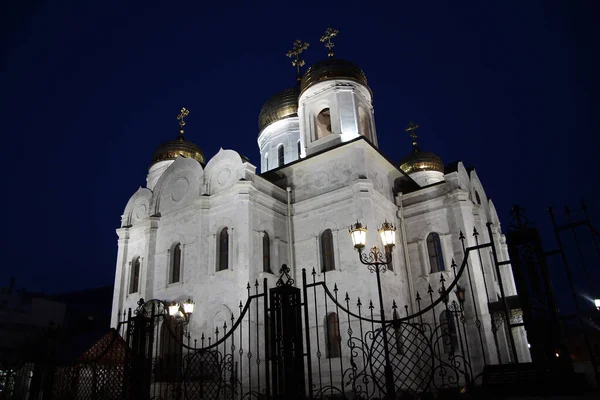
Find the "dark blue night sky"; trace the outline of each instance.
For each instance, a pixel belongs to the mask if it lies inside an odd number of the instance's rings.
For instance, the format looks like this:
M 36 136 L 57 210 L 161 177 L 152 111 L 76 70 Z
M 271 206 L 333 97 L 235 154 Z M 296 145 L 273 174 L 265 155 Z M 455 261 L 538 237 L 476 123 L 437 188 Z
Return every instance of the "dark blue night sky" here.
M 307 66 L 327 56 L 319 38 L 328 26 L 340 30 L 335 46 L 336 56 L 356 62 L 365 71 L 374 95 L 375 118 L 380 147 L 390 159 L 398 160 L 412 148 L 404 130 L 410 119 L 420 124 L 420 147 L 438 153 L 446 163 L 459 159 L 476 169 L 507 228 L 511 204 L 519 202 L 542 229 L 547 225 L 546 207 L 587 200 L 599 225 L 599 130 L 600 13 L 597 1 L 533 1 L 474 2 L 282 2 L 235 5 L 231 2 L 77 1 L 10 2 L 1 22 L 1 93 L 3 238 L 2 287 L 15 275 L 18 287 L 53 292 L 109 285 L 113 282 L 117 247 L 115 229 L 128 199 L 144 181 L 155 146 L 178 135 L 177 115 L 182 105 L 191 110 L 185 136 L 200 145 L 209 159 L 222 147 L 237 150 L 258 166 L 257 121 L 262 104 L 275 92 L 295 84 L 295 71 L 285 55 L 296 38 L 308 41 Z

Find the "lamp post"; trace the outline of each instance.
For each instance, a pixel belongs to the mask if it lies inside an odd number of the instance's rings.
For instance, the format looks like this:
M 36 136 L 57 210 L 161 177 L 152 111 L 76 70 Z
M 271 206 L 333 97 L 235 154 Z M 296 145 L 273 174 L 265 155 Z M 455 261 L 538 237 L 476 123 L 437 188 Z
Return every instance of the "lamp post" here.
M 364 250 L 366 243 L 367 226 L 363 227 L 361 223 L 357 221 L 349 230 L 354 246 L 358 251 L 360 262 L 366 266 L 370 272 L 375 272 L 377 281 L 377 287 L 379 300 L 383 342 L 384 342 L 385 367 L 386 385 L 386 398 L 391 399 L 395 399 L 395 389 L 393 371 L 391 367 L 386 328 L 385 323 L 385 314 L 382 294 L 380 274 L 385 272 L 392 259 L 392 251 L 395 245 L 395 236 L 396 228 L 390 223 L 385 221 L 378 230 L 380 236 L 384 247 L 383 254 L 380 249 L 374 246 L 366 254 Z
M 600 310 L 600 298 L 596 298 L 595 300 L 594 298 L 594 304 L 597 309 Z

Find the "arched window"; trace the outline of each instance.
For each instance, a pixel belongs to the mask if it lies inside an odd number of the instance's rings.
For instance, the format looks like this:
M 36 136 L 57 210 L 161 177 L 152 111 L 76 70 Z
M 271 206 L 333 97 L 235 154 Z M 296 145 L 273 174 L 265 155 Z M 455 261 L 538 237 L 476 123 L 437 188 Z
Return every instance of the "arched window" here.
M 218 256 L 217 263 L 217 271 L 228 270 L 229 248 L 229 237 L 228 228 L 224 227 L 220 232 L 217 239 L 217 252 Z
M 177 323 L 175 317 L 164 316 L 160 332 L 160 356 L 155 368 L 156 380 L 162 382 L 173 382 L 178 380 L 178 375 L 181 371 L 182 362 L 183 326 Z
M 332 133 L 331 123 L 330 108 L 325 108 L 317 115 L 316 122 L 316 140 L 320 139 Z
M 452 313 L 445 309 L 440 315 L 440 324 L 442 337 L 443 349 L 444 353 L 449 354 L 457 351 L 458 344 L 458 340 L 456 330 L 455 322 Z
M 171 268 L 169 276 L 169 283 L 175 283 L 180 281 L 181 263 L 181 244 L 177 243 L 173 248 L 172 253 Z
M 475 196 L 477 204 L 481 205 L 481 199 L 479 194 L 475 189 Z
M 365 109 L 362 106 L 358 108 L 358 118 L 359 122 L 360 134 L 369 139 L 371 139 L 371 135 L 369 127 L 369 120 L 368 115 Z
M 326 229 L 321 235 L 320 241 L 321 247 L 322 268 L 322 272 L 331 271 L 335 269 L 333 240 L 333 237 L 331 229 Z
M 398 355 L 404 355 L 404 343 L 402 334 L 403 328 L 401 324 L 398 320 L 400 319 L 396 310 L 393 310 L 393 316 L 394 322 L 392 323 L 394 331 L 394 341 L 396 351 Z
M 130 294 L 139 292 L 140 269 L 140 257 L 135 257 L 132 262 L 131 265 L 130 283 L 129 292 Z
M 428 235 L 427 240 L 427 247 L 430 264 L 431 269 L 430 270 L 431 273 L 445 271 L 445 268 L 442 251 L 440 238 L 438 233 L 433 232 Z
M 278 150 L 278 167 L 282 167 L 284 164 L 284 147 L 283 145 L 279 145 Z
M 262 247 L 263 251 L 263 272 L 272 273 L 270 266 L 270 239 L 268 234 L 265 230 L 265 232 L 263 232 Z
M 338 317 L 336 313 L 329 313 L 326 318 L 326 340 L 327 358 L 336 358 L 341 356 L 341 338 Z

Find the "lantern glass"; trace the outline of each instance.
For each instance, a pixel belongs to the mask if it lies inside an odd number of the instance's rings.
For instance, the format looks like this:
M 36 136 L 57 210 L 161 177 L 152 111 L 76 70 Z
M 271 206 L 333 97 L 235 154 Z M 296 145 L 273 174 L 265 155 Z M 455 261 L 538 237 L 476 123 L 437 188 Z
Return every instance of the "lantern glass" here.
M 178 315 L 179 311 L 179 305 L 176 303 L 174 303 L 168 307 L 169 311 L 169 315 L 175 317 Z
M 600 311 L 600 298 L 596 298 L 595 300 L 594 298 L 594 303 L 597 309 L 598 308 Z
M 350 228 L 350 232 L 353 244 L 355 248 L 360 249 L 364 248 L 366 244 L 366 237 L 367 231 L 366 227 L 364 227 L 358 221 Z
M 396 228 L 389 222 L 385 221 L 382 225 L 380 229 L 378 230 L 382 240 L 384 247 L 389 248 L 395 246 L 395 238 Z
M 187 314 L 191 314 L 194 312 L 194 308 L 195 304 L 191 299 L 189 299 L 183 304 L 184 312 Z

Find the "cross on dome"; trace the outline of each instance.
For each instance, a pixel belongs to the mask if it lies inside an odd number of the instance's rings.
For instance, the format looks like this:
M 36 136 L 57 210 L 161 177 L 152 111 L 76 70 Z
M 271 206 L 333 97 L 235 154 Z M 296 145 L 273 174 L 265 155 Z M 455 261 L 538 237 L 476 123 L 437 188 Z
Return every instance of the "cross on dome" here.
M 184 119 L 189 115 L 189 110 L 184 107 L 182 107 L 182 108 L 179 115 L 177 117 L 178 122 L 179 120 L 180 130 L 180 136 L 183 137 L 184 131 L 184 129 L 183 129 L 186 123 Z
M 334 54 L 333 51 L 334 43 L 330 40 L 333 38 L 337 35 L 339 31 L 331 28 L 327 28 L 325 35 L 321 37 L 320 41 L 324 43 L 325 43 L 325 47 L 329 50 L 328 55 L 328 57 L 332 58 Z
M 300 54 L 304 51 L 309 47 L 309 42 L 303 42 L 299 39 L 294 42 L 292 50 L 288 51 L 289 52 L 285 55 L 290 58 L 295 57 L 292 61 L 292 65 L 297 68 L 297 75 L 299 81 L 301 79 L 300 68 L 305 65 L 305 60 L 300 59 Z
M 414 123 L 413 121 L 410 121 L 408 126 L 405 130 L 405 132 L 407 132 L 412 141 L 413 146 L 416 150 L 417 146 L 417 140 L 416 142 L 417 136 L 416 131 L 419 127 L 419 125 Z

